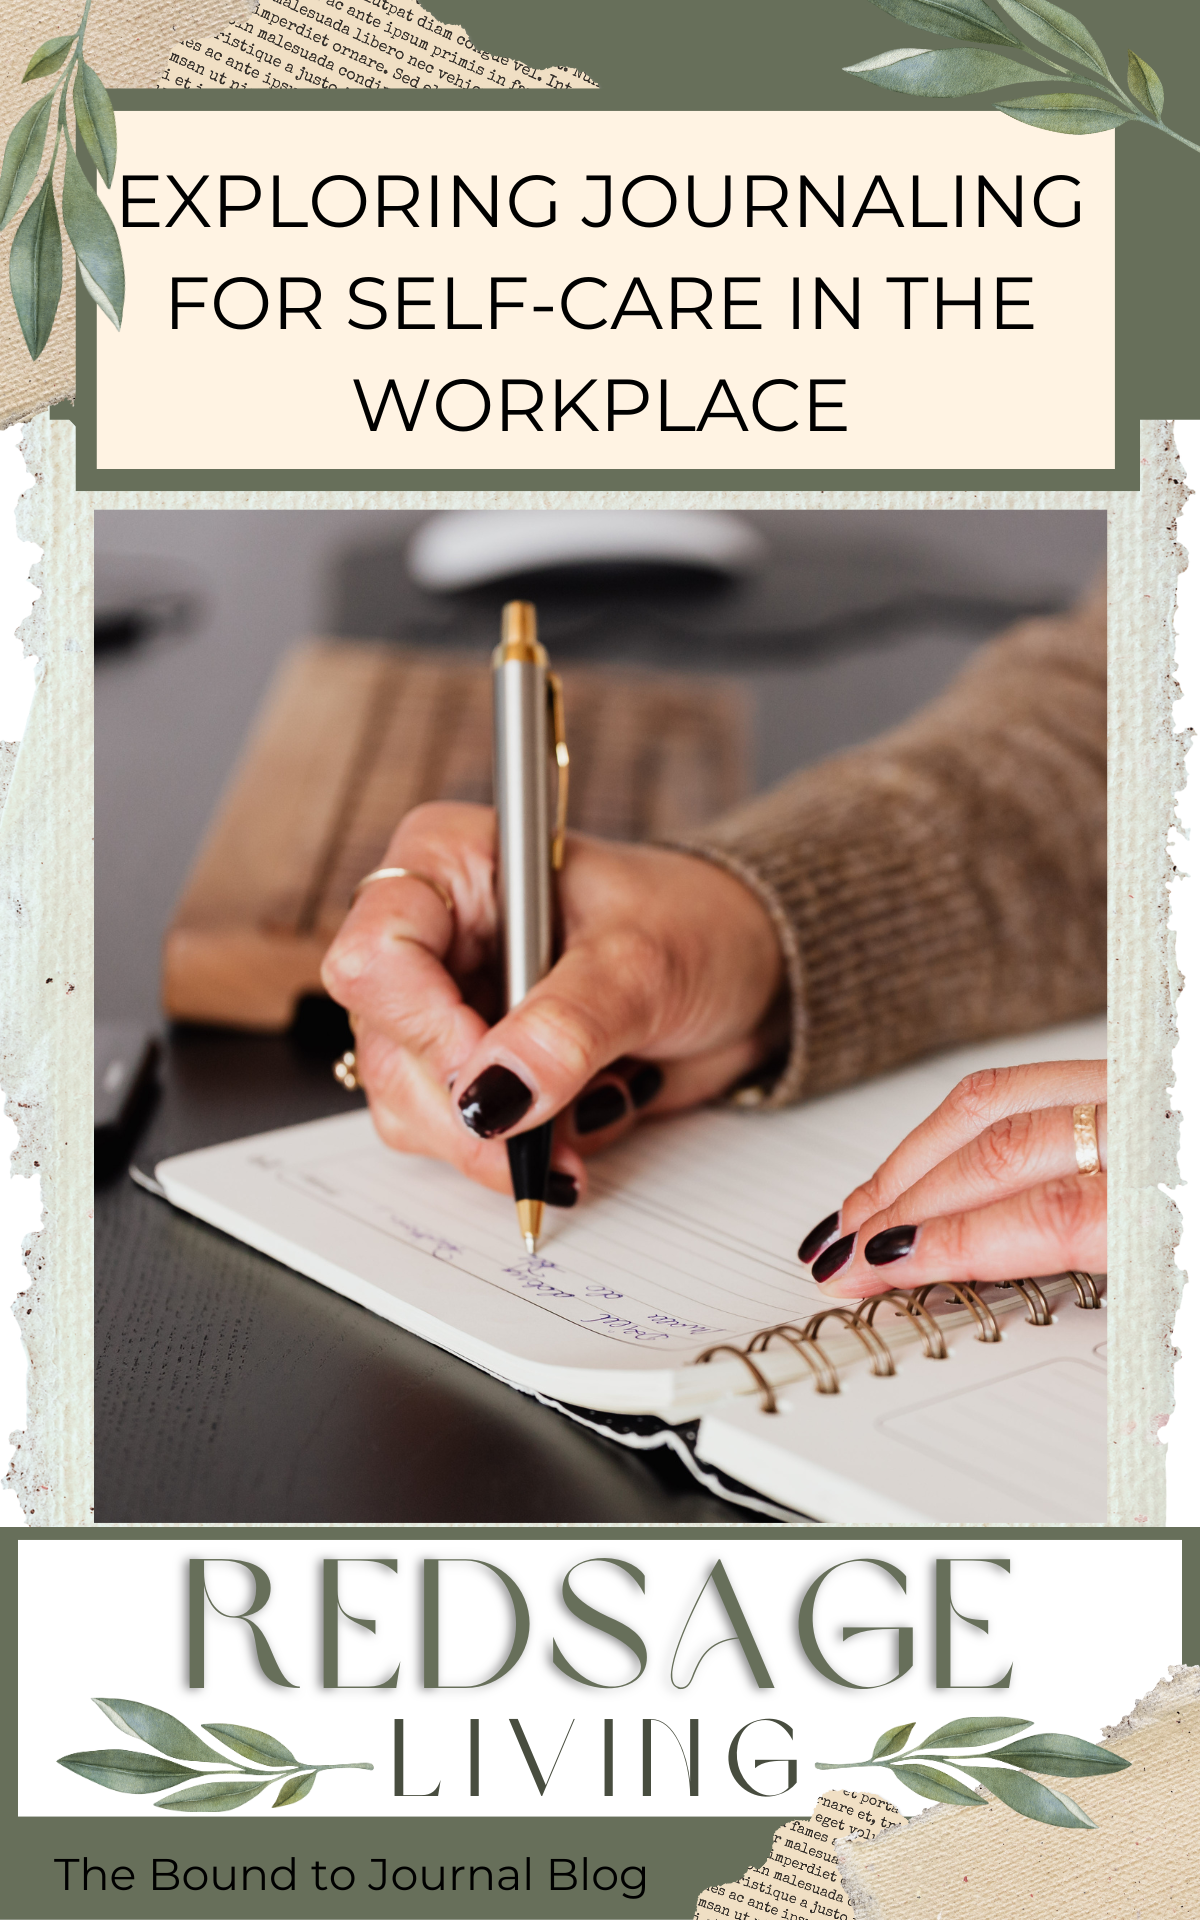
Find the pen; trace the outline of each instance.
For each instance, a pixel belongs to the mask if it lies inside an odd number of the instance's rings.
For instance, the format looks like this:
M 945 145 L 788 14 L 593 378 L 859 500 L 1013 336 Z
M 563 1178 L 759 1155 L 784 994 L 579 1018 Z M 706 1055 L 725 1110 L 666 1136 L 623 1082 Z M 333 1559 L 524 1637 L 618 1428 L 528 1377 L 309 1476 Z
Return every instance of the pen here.
M 511 601 L 502 608 L 500 641 L 492 656 L 494 751 L 494 792 L 497 817 L 497 894 L 506 1009 L 511 1011 L 548 972 L 553 961 L 554 923 L 552 874 L 561 867 L 565 836 L 569 763 L 564 731 L 561 681 L 549 669 L 548 655 L 537 639 L 536 608 L 529 602 Z M 552 1120 L 509 1139 L 507 1146 L 518 1223 L 527 1251 L 536 1252 L 542 1222 L 551 1158 L 553 1124 Z M 551 797 L 551 766 L 556 790 Z

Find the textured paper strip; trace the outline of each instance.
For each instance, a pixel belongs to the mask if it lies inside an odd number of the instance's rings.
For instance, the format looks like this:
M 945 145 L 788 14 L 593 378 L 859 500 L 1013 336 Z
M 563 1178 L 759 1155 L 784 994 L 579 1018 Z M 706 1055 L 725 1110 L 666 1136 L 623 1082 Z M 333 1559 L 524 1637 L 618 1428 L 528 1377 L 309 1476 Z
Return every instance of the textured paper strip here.
M 1106 1734 L 1106 1741 L 1131 1763 L 1128 1770 L 1062 1784 L 1077 1795 L 1096 1824 L 1095 1831 L 1056 1829 L 1026 1820 L 992 1798 L 984 1809 L 941 1807 L 872 1842 L 852 1841 L 842 1852 L 841 1872 L 854 1920 L 1012 1920 L 1027 1913 L 1034 1920 L 1115 1920 L 1200 1914 L 1200 1856 L 1194 1843 L 1200 1816 L 1200 1668 L 1177 1668 Z
M 244 8 L 231 25 L 227 0 L 122 0 L 120 5 L 97 6 L 87 25 L 87 58 L 109 89 L 175 85 L 176 77 L 193 86 L 212 86 L 207 67 L 247 86 L 260 88 L 281 84 L 274 68 L 259 67 L 259 78 L 236 72 L 224 62 L 249 60 L 231 42 L 286 37 L 274 18 L 257 22 Z M 36 364 L 30 360 L 7 289 L 9 247 L 18 222 L 12 221 L 0 242 L 0 427 L 30 418 L 37 410 L 71 397 L 75 384 L 74 270 L 65 271 L 60 308 L 51 339 Z M 10 130 L 30 104 L 29 90 L 21 84 L 24 60 L 52 32 L 71 32 L 79 14 L 70 10 L 70 23 L 48 17 L 43 0 L 16 0 L 6 9 L 5 56 L 0 65 L 0 129 Z M 440 32 L 421 32 L 454 56 L 438 55 L 435 72 L 419 74 L 422 87 L 494 87 L 501 82 L 539 88 L 593 85 L 587 77 L 570 69 L 530 70 L 510 58 L 505 66 L 488 57 L 500 80 L 465 71 L 473 52 L 462 29 L 439 24 Z M 294 74 L 287 76 L 287 86 L 351 86 L 352 79 L 324 75 L 307 81 Z M 288 18 L 289 0 L 263 0 L 273 16 Z M 362 84 L 397 85 L 364 67 Z M 413 14 L 431 20 L 425 9 L 413 6 Z M 355 64 L 339 57 L 334 68 Z M 353 50 L 366 56 L 371 49 L 359 45 Z M 59 187 L 64 162 L 59 159 Z
M 838 1848 L 855 1834 L 875 1835 L 907 1823 L 895 1807 L 873 1795 L 860 1792 L 835 1792 L 821 1796 L 807 1821 L 791 1821 L 776 1830 L 769 1857 L 762 1867 L 749 1867 L 739 1881 L 708 1888 L 698 1898 L 694 1920 L 770 1920 L 770 1916 L 806 1916 L 806 1920 L 837 1920 L 852 1913 L 838 1862 Z
M 582 71 L 563 67 L 536 69 L 514 58 L 477 49 L 461 26 L 442 23 L 418 5 L 370 4 L 354 8 L 348 18 L 340 0 L 260 0 L 257 8 L 216 29 L 191 33 L 170 48 L 167 67 L 155 84 L 161 88 L 315 89 L 360 87 L 367 90 L 388 88 L 557 89 L 595 85 Z

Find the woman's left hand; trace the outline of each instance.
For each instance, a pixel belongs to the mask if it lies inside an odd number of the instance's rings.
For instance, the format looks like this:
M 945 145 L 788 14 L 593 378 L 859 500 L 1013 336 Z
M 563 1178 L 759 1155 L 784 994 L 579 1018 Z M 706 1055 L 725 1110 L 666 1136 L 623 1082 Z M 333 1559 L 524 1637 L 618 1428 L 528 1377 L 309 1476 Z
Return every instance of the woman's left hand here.
M 940 1281 L 997 1281 L 1076 1270 L 1106 1271 L 1106 1062 L 1076 1060 L 988 1070 L 968 1076 L 839 1208 L 808 1235 L 799 1252 L 829 1297 L 861 1300 L 894 1288 L 909 1289 Z M 1094 1105 L 1101 1172 L 1080 1173 L 1072 1112 L 1076 1105 Z

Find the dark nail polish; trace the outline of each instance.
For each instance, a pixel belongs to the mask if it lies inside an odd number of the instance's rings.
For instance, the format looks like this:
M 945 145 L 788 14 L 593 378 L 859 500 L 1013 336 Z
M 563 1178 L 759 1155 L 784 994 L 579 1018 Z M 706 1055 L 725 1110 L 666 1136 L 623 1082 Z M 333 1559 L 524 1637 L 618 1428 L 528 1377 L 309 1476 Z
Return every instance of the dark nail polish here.
M 639 1110 L 649 1104 L 661 1090 L 664 1083 L 663 1071 L 654 1063 L 643 1063 L 628 1077 L 626 1083 L 633 1106 Z
M 840 1218 L 840 1211 L 835 1211 L 821 1221 L 804 1239 L 798 1251 L 798 1259 L 805 1264 L 811 1264 L 817 1256 L 836 1236 Z
M 903 1225 L 881 1231 L 869 1240 L 864 1249 L 864 1256 L 869 1263 L 875 1266 L 884 1265 L 906 1257 L 912 1252 L 918 1229 L 916 1225 Z
M 830 1278 L 848 1263 L 853 1251 L 856 1235 L 850 1234 L 839 1239 L 817 1258 L 812 1267 L 813 1276 L 817 1281 L 822 1282 Z
M 485 1069 L 458 1100 L 459 1109 L 466 1124 L 479 1137 L 490 1138 L 511 1128 L 526 1114 L 533 1103 L 533 1093 L 513 1072 L 500 1065 L 492 1065 Z
M 574 1107 L 574 1125 L 577 1133 L 586 1134 L 606 1128 L 625 1116 L 628 1110 L 628 1103 L 623 1089 L 610 1083 L 595 1088 L 581 1096 Z
M 560 1170 L 552 1169 L 549 1175 L 546 1198 L 549 1205 L 558 1208 L 570 1208 L 575 1206 L 579 1197 L 579 1185 L 574 1177 Z

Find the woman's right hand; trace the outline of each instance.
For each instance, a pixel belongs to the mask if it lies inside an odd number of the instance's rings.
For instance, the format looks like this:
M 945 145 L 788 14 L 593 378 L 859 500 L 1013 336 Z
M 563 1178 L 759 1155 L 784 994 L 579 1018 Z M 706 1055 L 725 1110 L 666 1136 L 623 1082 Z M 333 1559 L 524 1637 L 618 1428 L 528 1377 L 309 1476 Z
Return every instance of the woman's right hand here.
M 558 888 L 562 957 L 519 1006 L 494 1024 L 496 955 L 495 822 L 491 808 L 435 802 L 415 809 L 400 823 L 380 865 L 409 868 L 410 877 L 373 883 L 358 898 L 325 957 L 322 974 L 328 992 L 350 1012 L 359 1076 L 380 1136 L 395 1149 L 442 1158 L 496 1191 L 511 1191 L 505 1139 L 557 1115 L 550 1200 L 570 1206 L 585 1183 L 583 1156 L 610 1143 L 637 1122 L 712 1099 L 757 1065 L 767 1049 L 763 1025 L 784 984 L 778 937 L 766 908 L 742 881 L 698 855 L 569 835 Z M 435 889 L 410 876 L 427 874 L 454 899 L 453 915 Z

